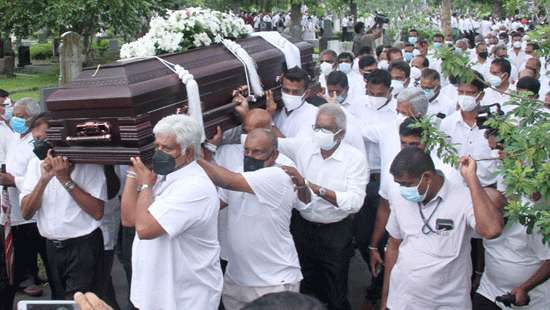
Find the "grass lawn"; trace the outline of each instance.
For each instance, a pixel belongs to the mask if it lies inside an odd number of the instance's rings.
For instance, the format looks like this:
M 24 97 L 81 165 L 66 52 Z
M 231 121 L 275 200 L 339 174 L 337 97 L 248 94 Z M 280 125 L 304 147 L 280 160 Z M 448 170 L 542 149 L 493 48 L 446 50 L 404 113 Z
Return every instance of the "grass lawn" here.
M 58 74 L 56 70 L 49 73 L 31 74 L 17 73 L 14 78 L 8 78 L 4 77 L 0 78 L 0 88 L 9 91 L 12 102 L 24 97 L 30 97 L 37 101 L 40 99 L 40 89 L 47 87 L 58 85 Z

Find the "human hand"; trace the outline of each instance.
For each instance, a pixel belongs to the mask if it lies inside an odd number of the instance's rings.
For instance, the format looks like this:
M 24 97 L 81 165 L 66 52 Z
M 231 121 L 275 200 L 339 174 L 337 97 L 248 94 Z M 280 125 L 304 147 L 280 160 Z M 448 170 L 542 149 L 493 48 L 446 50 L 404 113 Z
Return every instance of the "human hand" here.
M 510 294 L 515 296 L 515 300 L 514 304 L 518 306 L 524 306 L 529 304 L 530 298 L 527 293 L 524 289 L 520 287 L 515 287 L 510 293 Z
M 53 156 L 50 149 L 48 153 L 47 159 L 49 162 L 55 175 L 59 182 L 63 184 L 71 180 L 70 173 L 71 164 L 67 157 L 61 156 Z
M 271 90 L 267 90 L 265 94 L 266 98 L 266 110 L 272 115 L 274 115 L 277 110 L 277 105 L 275 101 L 274 102 L 273 94 Z
M 147 184 L 151 186 L 155 184 L 157 176 L 156 175 L 153 171 L 146 167 L 145 165 L 139 157 L 131 157 L 130 159 L 132 163 L 133 169 L 136 174 L 136 177 L 139 184 Z
M 477 169 L 477 165 L 476 161 L 469 156 L 464 156 L 460 158 L 460 172 L 463 177 L 467 183 L 472 181 L 476 179 L 477 177 L 476 171 Z
M 332 92 L 325 96 L 323 96 L 324 98 L 327 102 L 328 103 L 334 104 L 338 103 L 336 101 L 336 92 L 332 91 L 334 92 Z
M 377 277 L 379 272 L 377 269 L 377 266 L 383 265 L 383 260 L 378 251 L 379 250 L 373 250 L 369 249 L 370 265 L 370 270 L 373 276 L 373 277 Z
M 297 170 L 296 168 L 289 166 L 282 166 L 282 168 L 290 177 L 295 186 L 295 189 L 301 188 L 305 187 L 305 180 Z
M 78 292 L 74 294 L 74 301 L 78 306 L 80 310 L 111 310 L 113 309 L 102 300 L 93 293 L 89 292 L 85 294 L 81 293 L 82 292 Z
M 216 146 L 218 146 L 221 144 L 223 136 L 223 131 L 220 126 L 217 126 L 216 128 L 216 132 L 212 138 L 207 140 L 207 142 Z
M 235 109 L 235 110 L 239 115 L 241 119 L 244 119 L 246 114 L 248 113 L 250 109 L 249 106 L 248 99 L 244 97 L 241 93 L 236 93 L 232 101 L 236 104 Z
M 14 186 L 15 182 L 14 176 L 8 173 L 0 173 L 0 185 L 7 186 Z

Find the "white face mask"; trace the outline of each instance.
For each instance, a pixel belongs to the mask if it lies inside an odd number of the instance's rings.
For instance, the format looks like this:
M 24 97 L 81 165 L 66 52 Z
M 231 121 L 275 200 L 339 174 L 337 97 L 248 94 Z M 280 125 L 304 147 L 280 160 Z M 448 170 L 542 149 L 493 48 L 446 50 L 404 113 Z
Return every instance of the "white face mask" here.
M 494 87 L 498 87 L 502 84 L 502 80 L 501 77 L 497 76 L 498 75 L 489 74 L 488 80 L 490 84 Z
M 392 80 L 391 82 L 391 86 L 393 90 L 393 95 L 398 95 L 404 88 L 404 82 L 399 80 Z
M 414 49 L 413 52 L 413 56 L 415 56 L 415 57 L 421 54 L 420 50 L 416 49 Z
M 412 68 L 411 66 L 410 76 L 415 80 L 416 80 L 420 79 L 422 70 L 418 68 L 413 66 Z
M 520 41 L 516 41 L 513 43 L 513 47 L 516 49 L 520 49 L 522 47 L 522 43 Z
M 378 109 L 384 105 L 388 100 L 388 98 L 384 97 L 377 97 L 369 95 L 367 95 L 367 102 L 370 107 L 374 109 Z
M 378 64 L 378 68 L 383 70 L 387 70 L 389 67 L 389 62 L 386 60 L 381 60 Z
M 287 94 L 283 92 L 282 93 L 282 100 L 284 105 L 288 112 L 296 109 L 302 105 L 303 101 L 303 96 L 296 96 Z
M 321 149 L 327 151 L 332 149 L 338 142 L 339 141 L 335 139 L 335 136 L 339 131 L 337 133 L 327 132 L 326 131 L 321 129 L 322 130 L 314 130 L 313 133 L 313 142 Z
M 477 97 L 470 96 L 466 95 L 459 95 L 458 98 L 458 106 L 459 104 L 461 110 L 465 112 L 470 112 L 474 110 L 478 105 L 477 101 Z
M 320 69 L 321 73 L 325 76 L 328 76 L 333 70 L 333 65 L 329 63 L 325 62 L 324 62 L 320 64 Z

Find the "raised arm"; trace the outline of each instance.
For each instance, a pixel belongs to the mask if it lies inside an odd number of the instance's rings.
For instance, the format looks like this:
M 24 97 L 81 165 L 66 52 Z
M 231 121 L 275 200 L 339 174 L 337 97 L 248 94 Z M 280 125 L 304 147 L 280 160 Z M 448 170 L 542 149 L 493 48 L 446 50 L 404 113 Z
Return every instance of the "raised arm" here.
M 43 194 L 48 184 L 55 174 L 49 161 L 46 159 L 40 164 L 41 168 L 41 174 L 38 181 L 34 187 L 31 193 L 23 197 L 21 204 L 21 211 L 22 217 L 26 220 L 31 219 L 39 208 L 41 207 Z
M 213 163 L 211 163 L 203 159 L 199 159 L 197 162 L 206 172 L 214 184 L 220 187 L 231 190 L 241 192 L 254 193 L 252 189 L 242 174 L 233 172 L 228 170 Z
M 462 157 L 460 161 L 460 171 L 470 191 L 473 206 L 475 221 L 475 230 L 484 238 L 489 239 L 493 239 L 497 237 L 501 234 L 504 224 L 502 213 L 488 195 L 481 185 L 476 173 L 476 162 L 470 157 Z

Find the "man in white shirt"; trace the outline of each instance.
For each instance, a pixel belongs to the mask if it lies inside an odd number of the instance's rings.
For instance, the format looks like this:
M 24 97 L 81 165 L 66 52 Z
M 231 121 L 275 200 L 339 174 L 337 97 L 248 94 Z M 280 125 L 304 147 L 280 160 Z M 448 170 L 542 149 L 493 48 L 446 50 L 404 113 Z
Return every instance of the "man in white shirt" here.
M 478 160 L 477 169 L 478 176 L 483 186 L 490 186 L 496 184 L 497 176 L 498 160 L 492 155 L 490 146 L 485 136 L 485 130 L 478 127 L 476 119 L 478 115 L 480 107 L 480 103 L 483 99 L 485 94 L 484 90 L 486 86 L 483 82 L 483 78 L 479 72 L 475 71 L 476 77 L 471 83 L 466 83 L 460 82 L 458 88 L 458 105 L 460 109 L 442 121 L 440 128 L 448 137 L 449 143 L 456 147 L 459 156 L 471 156 L 474 160 Z
M 29 164 L 21 190 L 21 214 L 26 221 L 36 215 L 39 233 L 46 239 L 46 248 L 51 277 L 49 280 L 56 289 L 52 293 L 54 299 L 72 299 L 73 294 L 78 291 L 91 291 L 102 297 L 104 292 L 103 265 L 103 256 L 104 252 L 102 235 L 99 227 L 103 212 L 104 202 L 107 198 L 104 170 L 100 165 L 82 164 L 71 164 L 67 158 L 59 156 L 53 156 L 51 150 L 42 162 L 37 158 L 33 158 Z
M 470 293 L 472 268 L 470 254 L 470 238 L 474 232 L 488 239 L 496 238 L 501 232 L 503 227 L 502 215 L 482 187 L 476 175 L 476 162 L 470 158 L 461 158 L 461 173 L 466 184 L 446 177 L 443 173 L 436 171 L 432 160 L 428 154 L 418 148 L 410 147 L 402 150 L 393 161 L 390 170 L 395 182 L 399 184 L 399 198 L 391 212 L 386 228 L 390 235 L 385 263 L 385 278 L 382 308 L 387 307 L 393 310 L 408 309 L 434 309 L 438 308 L 459 309 L 471 309 Z
M 527 227 L 517 223 L 509 223 L 504 228 L 501 236 L 492 240 L 483 240 L 485 251 L 484 268 L 479 286 L 473 299 L 473 309 L 506 309 L 505 305 L 496 301 L 496 297 L 511 294 L 514 300 L 512 308 L 524 308 L 534 310 L 542 310 L 547 309 L 550 302 L 550 281 L 547 280 L 550 273 L 550 249 L 543 241 L 542 234 L 537 230 L 527 234 Z M 533 203 L 545 203 L 541 200 Z
M 292 180 L 284 171 L 282 163 L 287 164 L 291 161 L 279 155 L 277 148 L 277 137 L 268 129 L 259 128 L 250 131 L 246 138 L 240 172 L 233 172 L 202 159 L 198 161 L 215 184 L 223 188 L 220 192 L 221 206 L 227 206 L 228 212 L 227 243 L 227 266 L 223 294 L 223 302 L 226 310 L 240 309 L 248 303 L 266 294 L 284 291 L 299 292 L 299 284 L 302 278 L 297 252 L 289 229 L 292 210 L 296 200 L 296 194 Z
M 511 98 L 508 94 L 511 90 L 512 83 L 510 81 L 511 65 L 509 61 L 498 57 L 497 59 L 493 60 L 490 67 L 490 72 L 488 80 L 491 86 L 495 87 L 497 89 L 489 88 L 486 90 L 481 103 L 482 106 L 493 105 L 491 104 L 499 103 L 503 112 L 509 112 L 514 109 L 512 105 L 507 105 L 506 102 Z
M 391 76 L 392 82 L 391 80 L 392 94 L 395 99 L 401 91 L 409 87 L 414 87 L 414 80 L 411 80 L 410 76 L 411 72 L 411 69 L 408 63 L 404 61 L 394 61 L 396 62 L 391 62 L 388 70 Z
M 306 205 L 293 215 L 291 229 L 299 256 L 304 278 L 301 285 L 301 292 L 312 295 L 328 305 L 328 309 L 350 309 L 347 293 L 348 271 L 350 260 L 353 255 L 351 214 L 357 213 L 363 204 L 369 172 L 367 161 L 363 154 L 343 141 L 346 129 L 346 115 L 338 105 L 326 104 L 319 108 L 312 140 L 300 139 L 279 139 L 279 150 L 296 163 L 296 169 L 286 168 L 298 190 L 298 198 Z
M 315 119 L 317 112 L 317 108 L 306 101 L 304 97 L 309 79 L 306 71 L 298 67 L 294 67 L 283 73 L 281 80 L 281 85 L 282 99 L 284 107 L 278 111 L 272 109 L 268 110 L 272 113 L 275 125 L 285 137 L 294 137 L 311 132 L 311 126 L 315 123 Z M 268 107 L 277 106 L 270 95 Z
M 480 25 L 480 30 L 481 34 L 485 37 L 491 32 L 492 23 L 489 19 L 489 16 L 485 16 L 483 20 Z
M 435 125 L 439 126 L 440 121 L 451 114 L 456 110 L 456 103 L 448 101 L 447 98 L 441 97 L 440 93 L 441 89 L 441 84 L 439 72 L 429 68 L 425 68 L 422 72 L 420 80 L 420 85 L 429 102 L 427 115 L 432 117 L 432 120 Z
M 476 58 L 471 67 L 472 69 L 477 71 L 481 73 L 485 79 L 486 80 L 488 80 L 490 72 L 490 67 L 491 61 L 487 59 L 489 54 L 487 47 L 485 43 L 479 43 L 476 47 L 475 52 Z
M 132 278 L 130 298 L 133 304 L 140 309 L 164 309 L 168 310 L 191 309 L 218 309 L 223 282 L 219 259 L 220 251 L 217 232 L 217 221 L 219 206 L 216 189 L 206 173 L 195 161 L 196 148 L 200 144 L 201 129 L 197 123 L 187 115 L 172 115 L 164 118 L 156 124 L 154 128 L 156 151 L 152 161 L 153 171 L 149 170 L 138 158 L 131 158 L 133 167 L 129 169 L 122 198 L 122 220 L 124 226 L 134 226 L 136 230 L 132 254 Z
M 510 61 L 513 66 L 517 69 L 521 68 L 526 60 L 526 55 L 522 48 L 522 36 L 520 33 L 516 32 L 512 34 L 512 47 L 508 52 L 509 61 Z

